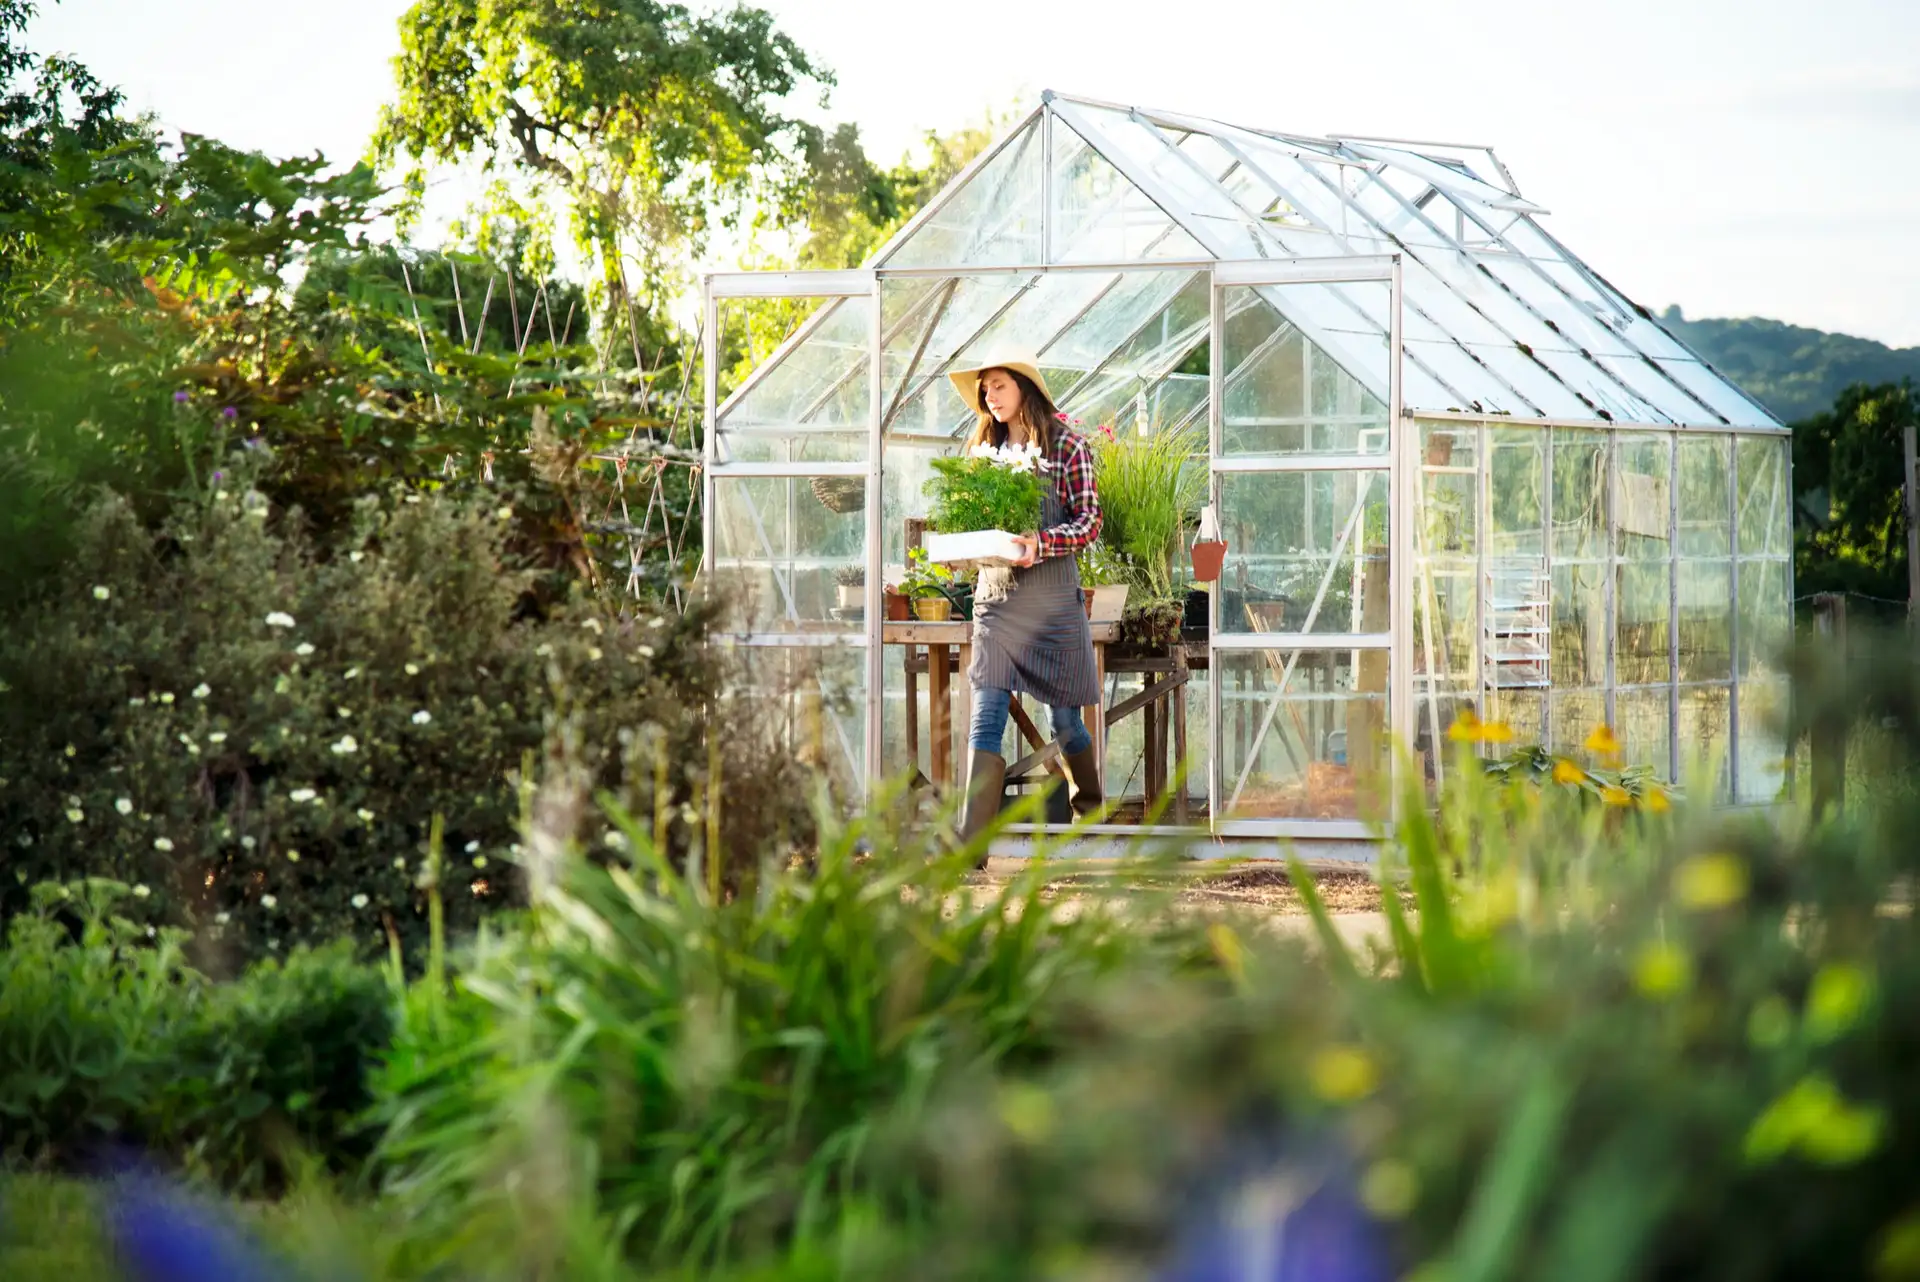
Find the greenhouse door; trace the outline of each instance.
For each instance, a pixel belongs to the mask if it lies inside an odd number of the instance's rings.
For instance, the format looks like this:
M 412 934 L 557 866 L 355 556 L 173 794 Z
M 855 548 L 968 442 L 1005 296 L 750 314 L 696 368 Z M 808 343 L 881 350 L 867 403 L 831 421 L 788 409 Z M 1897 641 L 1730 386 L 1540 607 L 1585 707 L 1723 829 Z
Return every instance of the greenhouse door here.
M 704 578 L 730 608 L 724 638 L 746 654 L 746 697 L 760 700 L 754 715 L 775 715 L 791 751 L 824 773 L 838 796 L 851 805 L 862 801 L 880 760 L 881 596 L 878 525 L 881 461 L 875 388 L 879 331 L 876 278 L 871 271 L 717 274 L 707 277 L 703 326 L 705 371 Z
M 1213 271 L 1211 360 L 1211 493 L 1227 557 L 1210 599 L 1210 816 L 1220 835 L 1366 837 L 1390 812 L 1394 738 L 1402 738 L 1411 701 L 1405 648 L 1394 641 L 1411 633 L 1404 586 L 1406 521 L 1397 507 L 1406 446 L 1399 412 L 1400 288 L 1397 256 L 1222 262 Z

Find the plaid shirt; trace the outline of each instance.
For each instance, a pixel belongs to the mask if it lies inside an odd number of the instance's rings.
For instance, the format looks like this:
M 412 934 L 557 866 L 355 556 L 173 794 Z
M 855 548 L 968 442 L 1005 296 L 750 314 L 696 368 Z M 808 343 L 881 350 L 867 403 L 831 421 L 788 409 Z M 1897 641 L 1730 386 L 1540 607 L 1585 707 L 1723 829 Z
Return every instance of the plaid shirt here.
M 1059 426 L 1053 434 L 1053 446 L 1049 458 L 1057 496 L 1067 513 L 1067 521 L 1039 532 L 1037 560 L 1071 556 L 1096 541 L 1102 526 L 1102 515 L 1096 487 L 1094 454 L 1084 435 Z

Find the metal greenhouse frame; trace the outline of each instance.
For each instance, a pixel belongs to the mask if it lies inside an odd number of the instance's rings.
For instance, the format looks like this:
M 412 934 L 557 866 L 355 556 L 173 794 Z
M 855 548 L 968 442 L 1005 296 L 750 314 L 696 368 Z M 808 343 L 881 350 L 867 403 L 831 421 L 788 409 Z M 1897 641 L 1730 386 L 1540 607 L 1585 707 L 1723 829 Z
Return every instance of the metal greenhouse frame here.
M 810 725 L 825 768 L 851 792 L 897 772 L 951 726 L 890 669 L 881 584 L 898 567 L 927 459 L 954 447 L 971 418 L 948 391 L 944 372 L 1010 338 L 1035 352 L 1063 411 L 1148 432 L 1204 426 L 1206 482 L 1230 543 L 1227 572 L 1209 594 L 1207 636 L 1194 640 L 1192 690 L 1180 694 L 1205 724 L 1187 787 L 1216 835 L 1362 837 L 1374 831 L 1339 782 L 1384 769 L 1391 740 L 1437 778 L 1448 727 L 1465 709 L 1560 750 L 1607 724 L 1630 757 L 1671 776 L 1717 737 L 1726 750 L 1714 787 L 1728 801 L 1763 801 L 1779 790 L 1781 748 L 1764 720 L 1785 689 L 1772 655 L 1791 618 L 1789 460 L 1784 426 L 1555 240 L 1492 149 L 1359 137 L 1310 138 L 1047 92 L 1040 106 L 964 170 L 859 270 L 712 274 L 705 278 L 704 574 L 745 602 L 734 640 L 774 679 L 806 670 L 794 726 Z M 864 606 L 833 606 L 832 579 L 864 583 Z

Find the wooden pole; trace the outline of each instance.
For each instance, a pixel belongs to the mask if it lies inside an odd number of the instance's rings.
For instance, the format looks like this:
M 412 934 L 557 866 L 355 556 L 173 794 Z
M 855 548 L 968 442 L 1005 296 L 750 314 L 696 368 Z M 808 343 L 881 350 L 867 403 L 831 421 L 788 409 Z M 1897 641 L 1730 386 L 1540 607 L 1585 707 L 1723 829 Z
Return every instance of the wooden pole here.
M 1831 808 L 1837 812 L 1843 805 L 1846 768 L 1846 718 L 1816 713 L 1811 724 L 1811 743 L 1812 807 L 1816 817 Z M 1830 649 L 1844 665 L 1846 652 L 1846 599 L 1843 593 L 1819 593 L 1812 600 L 1815 627 L 1823 648 Z
M 1909 626 L 1920 630 L 1920 447 L 1916 439 L 1920 431 L 1915 425 L 1907 425 L 1903 434 L 1904 487 L 1907 528 L 1907 563 L 1909 586 Z

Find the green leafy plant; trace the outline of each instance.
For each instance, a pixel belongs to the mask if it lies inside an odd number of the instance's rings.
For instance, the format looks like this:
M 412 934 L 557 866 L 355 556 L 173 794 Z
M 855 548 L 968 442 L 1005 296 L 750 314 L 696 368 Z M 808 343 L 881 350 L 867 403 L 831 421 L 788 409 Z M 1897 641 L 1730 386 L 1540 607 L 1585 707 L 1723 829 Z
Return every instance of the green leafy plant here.
M 1117 436 L 1102 432 L 1093 435 L 1097 485 L 1103 516 L 1101 541 L 1122 555 L 1134 571 L 1131 583 L 1144 594 L 1171 597 L 1189 540 L 1206 494 L 1207 476 L 1204 464 L 1195 464 L 1196 454 L 1204 458 L 1206 440 L 1196 428 Z
M 917 548 L 909 551 L 906 571 L 901 581 L 899 590 L 902 595 L 915 600 L 946 596 L 956 580 L 954 573 L 947 565 L 929 560 L 925 551 Z
M 933 500 L 932 525 L 941 534 L 991 530 L 1020 534 L 1036 531 L 1039 525 L 1046 482 L 1038 466 L 1038 453 L 1024 453 L 1014 446 L 1003 452 L 984 446 L 967 456 L 935 458 L 930 462 L 935 475 L 926 482 L 925 492 Z

